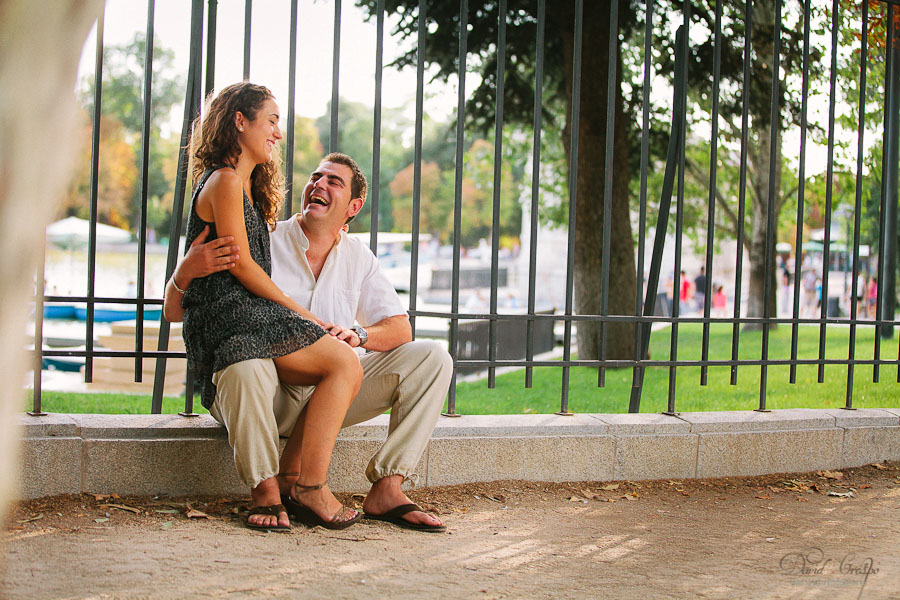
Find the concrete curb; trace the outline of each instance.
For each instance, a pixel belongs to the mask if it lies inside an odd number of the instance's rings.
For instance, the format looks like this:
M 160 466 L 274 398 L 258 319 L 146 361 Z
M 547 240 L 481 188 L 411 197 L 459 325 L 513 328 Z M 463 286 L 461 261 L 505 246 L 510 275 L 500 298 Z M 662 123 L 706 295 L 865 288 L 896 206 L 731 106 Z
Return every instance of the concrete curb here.
M 550 481 L 621 480 L 738 476 L 854 467 L 885 460 L 900 460 L 900 408 L 847 410 L 791 409 L 762 413 L 754 411 L 687 413 L 671 416 L 659 414 L 616 414 L 468 416 L 440 419 L 418 469 L 419 485 L 433 486 L 505 479 Z M 248 490 L 238 479 L 224 429 L 209 416 L 187 418 L 175 415 L 53 415 L 38 417 L 22 415 L 21 497 L 29 498 L 81 492 L 139 495 L 248 494 Z M 334 491 L 365 491 L 369 485 L 363 474 L 369 459 L 387 434 L 388 415 L 384 415 L 341 431 L 328 478 Z

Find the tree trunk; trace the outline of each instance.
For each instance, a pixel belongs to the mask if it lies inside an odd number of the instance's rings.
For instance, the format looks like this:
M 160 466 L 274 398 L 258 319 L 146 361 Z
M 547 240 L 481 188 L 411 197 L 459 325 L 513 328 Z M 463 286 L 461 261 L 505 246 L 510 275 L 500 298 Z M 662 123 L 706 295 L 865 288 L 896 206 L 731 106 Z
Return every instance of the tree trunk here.
M 778 216 L 778 197 L 780 193 L 781 167 L 781 135 L 778 136 L 776 144 L 776 167 L 773 174 L 775 178 L 775 197 L 770 200 L 776 204 L 776 211 L 771 238 L 770 257 L 770 287 L 768 299 L 765 294 L 766 266 L 767 215 L 769 198 L 771 131 L 771 124 L 758 132 L 758 139 L 749 143 L 748 160 L 753 169 L 751 202 L 752 222 L 749 241 L 747 245 L 750 271 L 748 294 L 747 317 L 764 317 L 765 301 L 769 306 L 769 317 L 777 317 L 777 271 L 775 245 L 777 238 Z M 743 330 L 762 330 L 762 325 L 749 323 L 744 326 Z M 769 329 L 775 328 L 773 323 Z
M 609 27 L 609 9 L 606 3 L 585 3 L 583 19 L 583 35 L 576 203 L 574 300 L 576 314 L 601 314 L 603 219 L 605 179 L 607 102 Z M 616 71 L 614 148 L 609 272 L 608 315 L 633 315 L 635 286 L 634 245 L 631 233 L 629 208 L 627 142 L 621 90 L 621 56 Z M 560 9 L 552 21 L 559 29 L 563 41 L 567 99 L 567 118 L 563 136 L 567 157 L 570 162 L 571 114 L 573 59 L 572 48 L 574 33 L 571 25 L 573 16 Z M 632 359 L 634 350 L 633 323 L 608 323 L 607 329 L 605 359 Z M 600 358 L 600 323 L 579 321 L 577 325 L 578 356 L 582 359 Z
M 34 291 L 33 280 L 38 259 L 43 255 L 44 229 L 55 207 L 63 197 L 69 170 L 77 148 L 75 127 L 77 118 L 74 88 L 80 51 L 101 4 L 100 0 L 56 2 L 50 11 L 28 0 L 7 0 L 0 3 L 0 292 L 0 380 L 11 382 L 12 388 L 0 402 L 0 521 L 4 516 L 16 477 L 21 399 L 19 386 L 25 370 L 26 354 L 23 350 L 22 326 L 27 320 L 27 300 Z

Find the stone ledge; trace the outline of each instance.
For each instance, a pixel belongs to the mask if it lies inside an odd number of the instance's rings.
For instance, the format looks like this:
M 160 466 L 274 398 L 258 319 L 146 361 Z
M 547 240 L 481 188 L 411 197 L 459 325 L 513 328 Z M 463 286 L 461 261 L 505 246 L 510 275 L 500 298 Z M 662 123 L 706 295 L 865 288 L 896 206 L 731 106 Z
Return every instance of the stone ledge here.
M 793 409 L 768 412 L 742 411 L 712 413 L 579 415 L 572 416 L 542 415 L 440 417 L 431 441 L 417 469 L 419 485 L 440 485 L 506 479 L 557 481 L 714 477 L 852 467 L 884 460 L 900 460 L 900 409 L 817 410 Z M 163 494 L 248 494 L 237 477 L 224 428 L 207 415 L 196 417 L 172 415 L 51 415 L 36 417 L 20 416 L 23 450 L 21 454 L 21 496 L 26 498 L 84 492 L 148 495 Z M 389 415 L 383 415 L 341 431 L 328 477 L 335 491 L 365 491 L 368 484 L 363 474 L 369 459 L 387 433 Z

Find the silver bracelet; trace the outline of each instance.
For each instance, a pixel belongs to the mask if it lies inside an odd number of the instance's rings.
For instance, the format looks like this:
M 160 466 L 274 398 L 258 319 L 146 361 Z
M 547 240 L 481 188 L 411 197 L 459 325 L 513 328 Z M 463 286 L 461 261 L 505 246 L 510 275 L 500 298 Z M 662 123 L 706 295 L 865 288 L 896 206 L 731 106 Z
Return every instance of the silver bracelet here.
M 171 279 L 171 283 L 172 283 L 174 288 L 182 295 L 186 294 L 186 290 L 181 289 L 177 284 L 174 275 L 173 275 Z

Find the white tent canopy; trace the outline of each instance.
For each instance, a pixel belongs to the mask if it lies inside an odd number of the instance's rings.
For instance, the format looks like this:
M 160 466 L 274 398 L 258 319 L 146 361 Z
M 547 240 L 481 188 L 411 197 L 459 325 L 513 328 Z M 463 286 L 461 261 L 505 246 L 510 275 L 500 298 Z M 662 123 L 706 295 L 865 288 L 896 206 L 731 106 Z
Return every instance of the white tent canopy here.
M 46 229 L 47 240 L 61 246 L 68 247 L 83 245 L 88 243 L 90 231 L 90 221 L 71 216 L 48 225 Z M 131 235 L 129 231 L 101 223 L 96 223 L 96 239 L 98 243 L 126 243 L 131 241 Z

